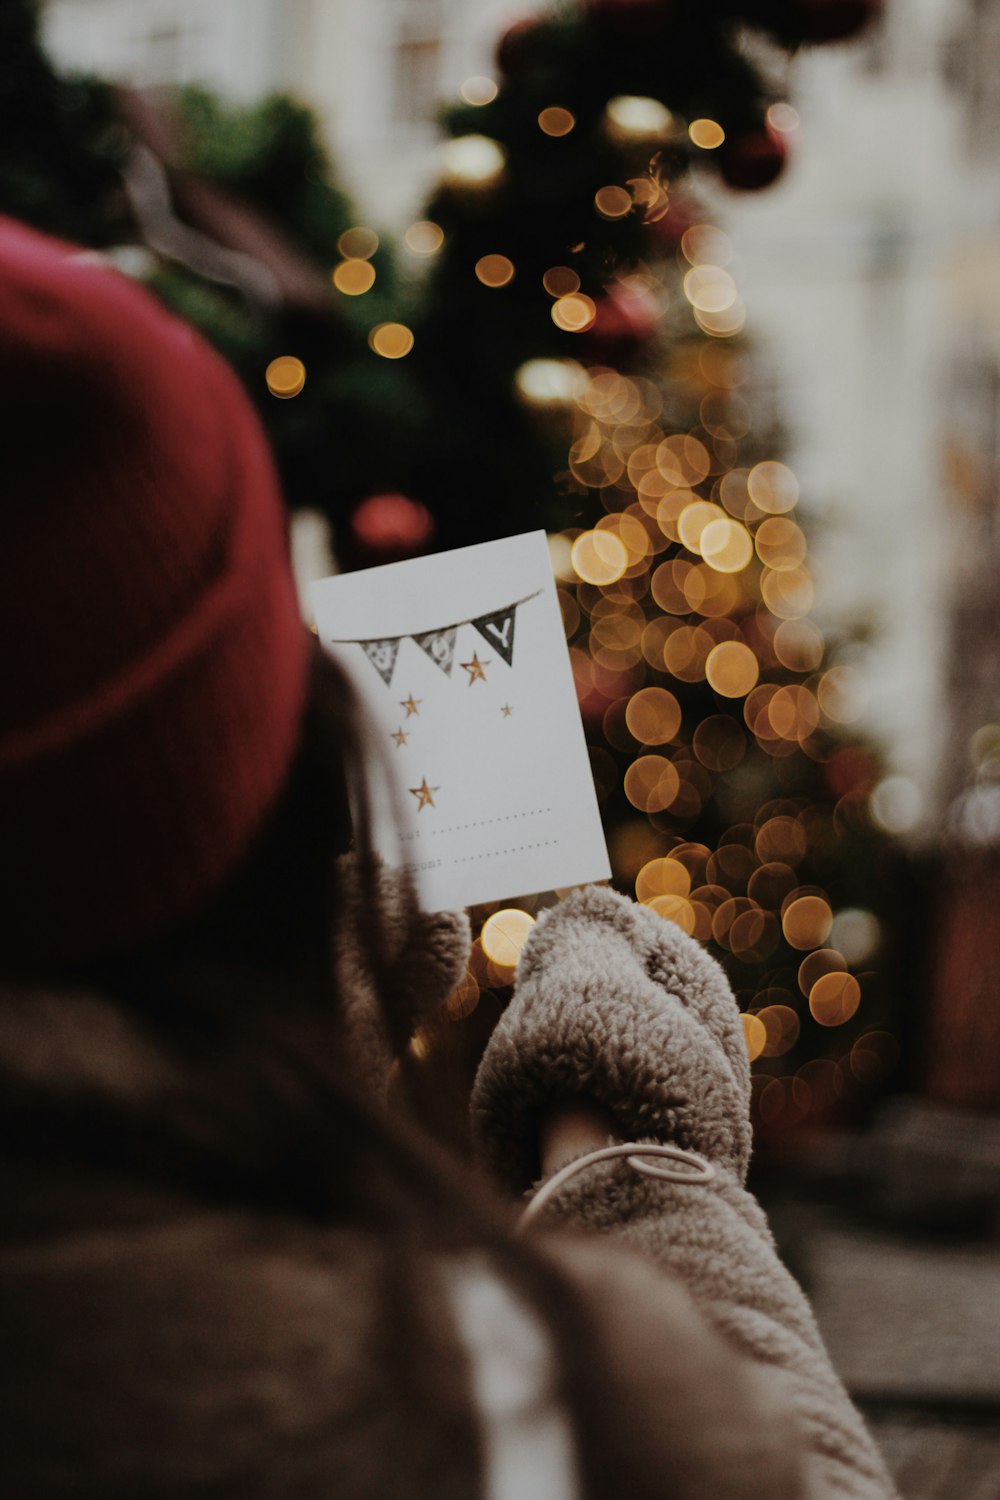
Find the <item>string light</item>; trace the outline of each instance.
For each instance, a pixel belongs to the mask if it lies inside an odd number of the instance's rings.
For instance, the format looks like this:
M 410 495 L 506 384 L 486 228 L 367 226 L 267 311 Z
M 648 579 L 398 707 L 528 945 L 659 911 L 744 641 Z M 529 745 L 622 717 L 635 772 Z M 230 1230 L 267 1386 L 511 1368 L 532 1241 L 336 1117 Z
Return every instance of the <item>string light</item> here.
M 269 363 L 265 372 L 265 381 L 270 394 L 281 399 L 289 399 L 298 395 L 304 387 L 306 378 L 306 370 L 302 361 L 295 356 L 279 356 Z

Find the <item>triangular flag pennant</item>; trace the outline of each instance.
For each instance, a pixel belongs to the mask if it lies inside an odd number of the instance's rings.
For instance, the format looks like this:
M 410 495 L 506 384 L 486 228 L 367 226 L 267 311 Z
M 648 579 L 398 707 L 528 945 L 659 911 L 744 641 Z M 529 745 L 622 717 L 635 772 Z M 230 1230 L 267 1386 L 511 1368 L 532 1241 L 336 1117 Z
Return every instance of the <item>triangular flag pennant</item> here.
M 511 605 L 487 615 L 476 618 L 471 622 L 492 647 L 496 649 L 508 665 L 512 666 L 516 605 Z
M 411 637 L 430 658 L 445 674 L 450 676 L 454 660 L 456 635 L 456 626 L 443 629 Z
M 391 684 L 392 677 L 400 643 L 398 639 L 378 639 L 359 642 L 365 654 L 372 663 L 387 686 Z

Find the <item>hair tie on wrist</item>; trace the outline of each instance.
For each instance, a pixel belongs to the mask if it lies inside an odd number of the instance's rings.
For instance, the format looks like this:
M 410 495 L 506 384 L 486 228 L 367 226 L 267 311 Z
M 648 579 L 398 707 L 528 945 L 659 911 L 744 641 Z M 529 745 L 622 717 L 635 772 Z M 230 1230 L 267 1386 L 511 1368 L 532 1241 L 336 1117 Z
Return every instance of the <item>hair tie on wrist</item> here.
M 645 1176 L 681 1184 L 703 1186 L 714 1180 L 716 1173 L 714 1166 L 697 1153 L 666 1144 L 627 1142 L 607 1146 L 587 1153 L 558 1170 L 538 1192 L 522 1213 L 517 1224 L 517 1233 L 522 1232 L 541 1212 L 569 1180 L 582 1170 L 601 1161 L 624 1157 L 635 1171 Z M 684 1167 L 680 1170 L 643 1161 L 643 1157 L 665 1158 Z

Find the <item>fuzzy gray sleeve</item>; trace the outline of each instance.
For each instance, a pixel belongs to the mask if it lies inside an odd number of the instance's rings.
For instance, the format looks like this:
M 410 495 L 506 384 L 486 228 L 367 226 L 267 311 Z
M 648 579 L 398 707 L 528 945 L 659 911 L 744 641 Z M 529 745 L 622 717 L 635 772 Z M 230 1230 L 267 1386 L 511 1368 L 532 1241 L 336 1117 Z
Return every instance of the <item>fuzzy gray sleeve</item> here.
M 808 1453 L 812 1500 L 887 1500 L 897 1494 L 875 1445 L 832 1368 L 806 1297 L 778 1257 L 765 1216 L 744 1184 L 750 1149 L 749 1069 L 736 1002 L 721 967 L 677 926 L 605 888 L 584 888 L 541 917 L 522 955 L 515 997 L 496 1029 L 480 1066 L 473 1094 L 473 1133 L 481 1160 L 513 1193 L 524 1193 L 538 1175 L 538 1125 L 543 1114 L 562 1100 L 589 1098 L 607 1106 L 622 1138 L 669 1141 L 704 1154 L 717 1169 L 714 1183 L 692 1187 L 644 1178 L 619 1161 L 589 1167 L 564 1187 L 551 1209 L 552 1218 L 610 1236 L 650 1257 L 686 1286 L 704 1316 L 740 1353 L 785 1372 Z

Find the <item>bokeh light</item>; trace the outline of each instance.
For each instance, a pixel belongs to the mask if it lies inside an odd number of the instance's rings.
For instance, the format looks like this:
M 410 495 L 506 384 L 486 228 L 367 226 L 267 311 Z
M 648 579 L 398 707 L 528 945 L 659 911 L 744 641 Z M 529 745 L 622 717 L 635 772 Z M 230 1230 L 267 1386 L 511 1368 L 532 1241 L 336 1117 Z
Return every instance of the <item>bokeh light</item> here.
M 651 754 L 640 757 L 629 766 L 624 776 L 624 792 L 630 803 L 641 811 L 648 813 L 662 812 L 671 805 L 679 790 L 680 779 L 673 763 L 661 755 Z
M 492 78 L 477 75 L 466 79 L 462 84 L 459 91 L 462 98 L 466 103 L 475 106 L 483 106 L 492 102 L 496 99 L 498 92 L 497 83 Z
M 600 585 L 610 584 L 622 576 L 628 566 L 628 552 L 619 537 L 605 531 L 589 531 L 578 536 L 572 546 L 572 565 L 579 578 L 587 582 Z
M 924 797 L 921 789 L 913 779 L 902 775 L 891 775 L 881 780 L 872 790 L 869 800 L 869 808 L 874 822 L 890 834 L 901 835 L 911 833 L 920 823 L 924 810 Z
M 515 371 L 514 386 L 516 394 L 528 405 L 543 410 L 569 407 L 579 399 L 587 383 L 586 371 L 575 360 L 535 359 L 526 362 Z
M 481 257 L 475 264 L 475 275 L 482 284 L 491 288 L 499 288 L 507 285 L 514 279 L 515 269 L 513 262 L 506 256 L 496 253 L 491 253 Z
M 265 381 L 270 394 L 281 399 L 287 399 L 297 396 L 304 387 L 306 376 L 305 364 L 295 356 L 280 356 L 269 362 L 265 372 Z
M 438 224 L 429 220 L 422 220 L 410 225 L 403 234 L 404 243 L 411 253 L 423 257 L 433 256 L 440 250 L 444 242 L 444 232 Z
M 860 985 L 855 977 L 846 973 L 832 972 L 820 977 L 811 988 L 809 995 L 809 1009 L 817 1023 L 826 1027 L 835 1027 L 843 1024 L 854 1016 L 861 1002 Z
M 393 322 L 388 322 L 377 325 L 370 331 L 368 341 L 374 352 L 387 359 L 398 359 L 408 354 L 413 347 L 414 337 L 411 330 L 404 324 Z
M 534 918 L 527 912 L 517 908 L 504 908 L 492 914 L 484 924 L 480 937 L 483 950 L 492 965 L 502 972 L 502 977 L 513 978 L 523 947 L 535 924 Z
M 594 206 L 601 217 L 608 220 L 614 220 L 626 216 L 632 209 L 633 201 L 629 192 L 620 186 L 608 185 L 599 189 L 594 196 Z
M 715 149 L 722 145 L 725 140 L 725 131 L 717 122 L 709 118 L 700 118 L 691 122 L 688 128 L 689 137 L 695 145 L 703 149 Z
M 792 900 L 784 909 L 782 916 L 782 926 L 786 942 L 792 947 L 801 950 L 816 948 L 823 944 L 830 935 L 833 923 L 833 915 L 829 904 L 824 898 L 814 895 L 804 895 Z
M 376 279 L 376 270 L 368 261 L 361 259 L 348 259 L 338 264 L 333 270 L 332 281 L 337 290 L 348 296 L 359 296 L 370 290 Z
M 674 694 L 663 688 L 653 686 L 642 689 L 629 700 L 625 715 L 626 723 L 631 735 L 644 744 L 662 744 L 674 739 L 680 727 L 682 716 L 680 706 Z
M 576 122 L 575 117 L 571 111 L 561 106 L 554 106 L 543 108 L 537 118 L 538 125 L 544 134 L 556 138 L 568 135 L 573 129 Z
M 669 138 L 674 128 L 674 119 L 669 109 L 659 100 L 643 96 L 629 96 L 621 95 L 610 99 L 605 107 L 604 130 L 610 139 L 620 144 L 654 143 Z
M 580 284 L 580 277 L 572 268 L 560 265 L 549 268 L 544 274 L 542 279 L 545 290 L 554 298 L 559 298 L 570 295 L 578 291 Z
M 729 698 L 743 697 L 754 687 L 759 675 L 759 664 L 751 649 L 739 641 L 727 641 L 714 646 L 707 657 L 705 671 L 710 686 L 721 696 Z
M 766 112 L 767 123 L 775 130 L 783 134 L 790 134 L 799 128 L 800 122 L 799 114 L 792 105 L 784 101 L 780 101 L 770 105 Z
M 793 509 L 799 500 L 799 485 L 793 471 L 783 463 L 770 460 L 756 464 L 747 475 L 747 491 L 759 510 L 772 514 L 783 514 Z
M 830 935 L 831 943 L 844 954 L 846 961 L 853 966 L 864 964 L 872 958 L 881 944 L 881 928 L 878 920 L 872 912 L 859 908 L 845 908 L 837 912 Z
M 754 543 L 745 527 L 738 522 L 726 517 L 721 517 L 708 523 L 701 533 L 700 548 L 702 555 L 711 568 L 719 572 L 734 573 L 742 571 L 751 560 L 754 550 Z
M 482 135 L 470 134 L 449 139 L 439 149 L 440 178 L 442 186 L 468 190 L 486 190 L 497 186 L 504 176 L 506 165 L 506 152 L 496 140 Z
M 715 225 L 703 223 L 691 226 L 684 231 L 681 240 L 682 253 L 692 266 L 706 264 L 718 267 L 724 267 L 730 263 L 734 254 L 733 242 L 726 233 Z
M 747 1013 L 741 1013 L 740 1018 L 743 1028 L 745 1044 L 749 1061 L 753 1062 L 764 1052 L 768 1039 L 768 1035 L 766 1027 L 758 1015 Z
M 337 240 L 338 252 L 346 259 L 356 259 L 367 260 L 375 253 L 379 246 L 379 236 L 372 229 L 362 226 L 355 226 L 344 231 Z

